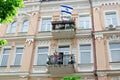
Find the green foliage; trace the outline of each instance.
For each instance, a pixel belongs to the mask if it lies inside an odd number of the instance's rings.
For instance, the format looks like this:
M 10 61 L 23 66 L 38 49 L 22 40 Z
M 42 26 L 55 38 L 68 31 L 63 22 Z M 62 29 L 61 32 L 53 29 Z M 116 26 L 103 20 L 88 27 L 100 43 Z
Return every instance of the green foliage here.
M 81 78 L 81 76 L 67 76 L 63 78 L 61 79 L 63 80 L 76 80 Z
M 8 44 L 7 40 L 0 40 L 0 46 Z
M 1 24 L 4 23 L 12 22 L 14 17 L 17 15 L 18 11 L 18 9 L 24 7 L 24 3 L 23 0 L 0 0 L 0 22 Z

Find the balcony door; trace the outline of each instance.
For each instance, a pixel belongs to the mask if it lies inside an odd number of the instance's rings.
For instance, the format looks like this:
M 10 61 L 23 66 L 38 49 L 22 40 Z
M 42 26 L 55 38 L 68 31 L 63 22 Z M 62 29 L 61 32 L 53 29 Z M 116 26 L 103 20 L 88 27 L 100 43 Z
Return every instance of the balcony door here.
M 70 59 L 70 47 L 68 46 L 59 46 L 58 50 L 60 59 L 59 59 L 64 65 L 68 64 L 68 63 Z

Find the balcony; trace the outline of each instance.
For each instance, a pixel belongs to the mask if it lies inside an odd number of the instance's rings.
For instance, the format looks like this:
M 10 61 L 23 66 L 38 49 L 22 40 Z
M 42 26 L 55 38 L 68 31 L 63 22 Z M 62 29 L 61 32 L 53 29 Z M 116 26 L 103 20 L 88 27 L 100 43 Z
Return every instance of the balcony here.
M 74 20 L 64 20 L 62 21 L 52 21 L 52 32 L 53 38 L 71 38 L 75 37 L 75 33 L 76 29 Z
M 70 54 L 63 55 L 63 53 L 61 54 L 60 52 L 57 59 L 56 60 L 54 55 L 50 55 L 49 57 L 49 61 L 47 62 L 48 66 L 47 64 L 48 71 L 49 73 L 54 74 L 69 74 L 74 73 L 74 66 L 75 60 L 74 55 Z

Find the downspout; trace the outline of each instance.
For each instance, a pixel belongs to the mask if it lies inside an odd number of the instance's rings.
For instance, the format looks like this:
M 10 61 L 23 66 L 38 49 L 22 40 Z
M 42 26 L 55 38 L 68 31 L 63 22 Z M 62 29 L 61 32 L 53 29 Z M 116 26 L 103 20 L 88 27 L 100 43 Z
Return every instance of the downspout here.
M 95 80 L 98 80 L 97 69 L 97 63 L 96 54 L 96 50 L 95 37 L 94 33 L 95 31 L 94 26 L 94 22 L 93 9 L 92 1 L 90 0 L 89 1 L 90 6 L 91 18 L 92 27 L 91 34 L 92 38 L 93 50 L 94 63 L 94 69 L 93 73 L 94 71 Z

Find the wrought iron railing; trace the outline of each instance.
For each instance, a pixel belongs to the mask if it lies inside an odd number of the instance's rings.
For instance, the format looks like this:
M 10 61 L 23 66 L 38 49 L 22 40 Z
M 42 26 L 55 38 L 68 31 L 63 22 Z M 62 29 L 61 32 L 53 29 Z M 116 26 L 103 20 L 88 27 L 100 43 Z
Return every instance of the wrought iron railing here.
M 53 55 L 50 55 L 48 58 L 47 64 L 50 65 L 57 65 L 55 64 L 59 65 L 63 65 L 74 64 L 75 62 L 75 58 L 73 54 L 68 54 L 64 55 L 58 55 L 57 57 Z

